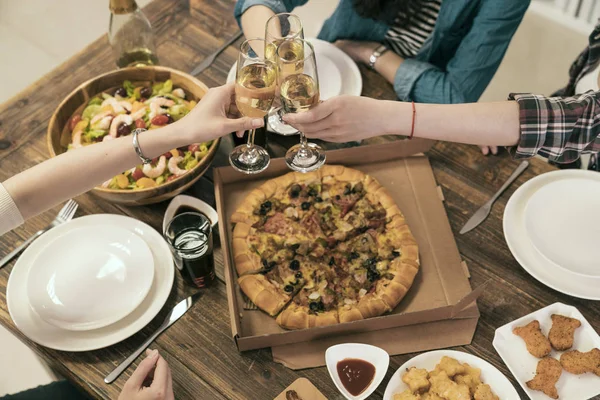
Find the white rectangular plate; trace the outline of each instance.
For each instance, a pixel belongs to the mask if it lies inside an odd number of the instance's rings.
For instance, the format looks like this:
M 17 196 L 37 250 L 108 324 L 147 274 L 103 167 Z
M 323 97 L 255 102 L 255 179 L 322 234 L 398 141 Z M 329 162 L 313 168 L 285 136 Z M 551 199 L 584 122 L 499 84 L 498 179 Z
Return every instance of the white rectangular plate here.
M 538 320 L 543 334 L 547 336 L 552 325 L 551 314 L 557 314 L 578 319 L 582 325 L 575 332 L 573 347 L 569 350 L 578 350 L 582 352 L 590 351 L 593 347 L 600 348 L 600 337 L 577 308 L 560 303 L 556 303 L 504 325 L 496 330 L 493 345 L 523 389 L 532 400 L 546 400 L 551 399 L 540 391 L 530 390 L 525 383 L 534 377 L 539 359 L 533 356 L 527 351 L 525 343 L 521 338 L 513 333 L 515 327 L 523 326 L 534 320 Z M 563 370 L 562 374 L 556 386 L 559 394 L 559 398 L 563 400 L 586 400 L 600 394 L 600 378 L 592 373 L 580 375 L 574 375 Z M 562 352 L 552 350 L 550 356 L 559 359 Z

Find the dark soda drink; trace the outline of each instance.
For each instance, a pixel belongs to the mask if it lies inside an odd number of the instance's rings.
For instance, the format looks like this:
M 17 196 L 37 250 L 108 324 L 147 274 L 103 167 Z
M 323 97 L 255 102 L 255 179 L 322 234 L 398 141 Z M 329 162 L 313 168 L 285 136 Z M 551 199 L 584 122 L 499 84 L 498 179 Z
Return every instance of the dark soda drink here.
M 209 286 L 215 280 L 213 248 L 213 241 L 210 220 L 203 214 L 196 212 L 185 212 L 175 216 L 168 226 L 165 232 L 165 237 L 170 246 L 174 259 L 176 265 L 185 281 L 189 284 L 201 288 Z

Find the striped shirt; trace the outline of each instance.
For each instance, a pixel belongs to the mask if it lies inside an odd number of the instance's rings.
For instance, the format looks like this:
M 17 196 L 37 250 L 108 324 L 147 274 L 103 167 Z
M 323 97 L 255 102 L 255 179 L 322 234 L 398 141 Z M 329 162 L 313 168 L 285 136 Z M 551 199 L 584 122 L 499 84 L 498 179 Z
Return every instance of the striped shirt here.
M 432 33 L 439 14 L 442 0 L 423 0 L 413 7 L 418 8 L 411 10 L 411 15 L 408 22 L 400 22 L 406 20 L 404 13 L 400 13 L 386 34 L 386 45 L 397 54 L 405 58 L 410 58 L 415 56 Z

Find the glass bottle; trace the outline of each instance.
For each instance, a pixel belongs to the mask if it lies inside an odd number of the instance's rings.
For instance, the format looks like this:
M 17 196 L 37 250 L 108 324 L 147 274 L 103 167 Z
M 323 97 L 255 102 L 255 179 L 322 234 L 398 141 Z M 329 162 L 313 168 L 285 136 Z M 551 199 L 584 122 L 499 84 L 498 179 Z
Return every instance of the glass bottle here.
M 157 65 L 158 61 L 151 24 L 134 0 L 110 0 L 110 8 L 111 14 L 110 19 L 108 36 L 118 68 L 134 66 Z

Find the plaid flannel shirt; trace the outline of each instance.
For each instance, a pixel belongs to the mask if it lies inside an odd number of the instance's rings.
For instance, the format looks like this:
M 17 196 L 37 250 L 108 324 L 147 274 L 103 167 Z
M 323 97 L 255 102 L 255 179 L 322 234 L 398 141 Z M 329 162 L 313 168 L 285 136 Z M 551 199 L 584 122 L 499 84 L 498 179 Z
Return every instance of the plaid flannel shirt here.
M 575 88 L 580 79 L 595 68 L 600 62 L 600 23 L 589 36 L 589 45 L 572 65 L 569 72 L 570 79 L 568 85 L 550 97 L 530 94 L 510 94 L 509 99 L 516 100 L 520 108 L 520 123 L 521 135 L 519 143 L 509 151 L 517 158 L 528 158 L 538 154 L 557 163 L 570 163 L 575 161 L 584 153 L 590 153 L 594 154 L 590 161 L 590 169 L 598 169 L 598 152 L 600 152 L 600 92 L 589 91 L 583 94 L 575 95 Z

